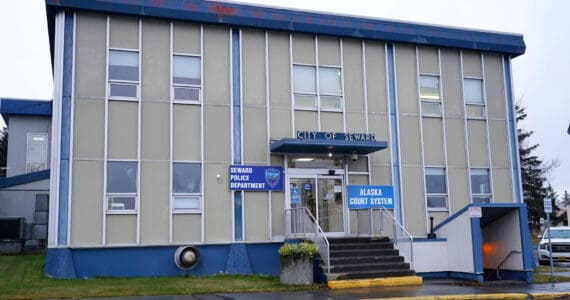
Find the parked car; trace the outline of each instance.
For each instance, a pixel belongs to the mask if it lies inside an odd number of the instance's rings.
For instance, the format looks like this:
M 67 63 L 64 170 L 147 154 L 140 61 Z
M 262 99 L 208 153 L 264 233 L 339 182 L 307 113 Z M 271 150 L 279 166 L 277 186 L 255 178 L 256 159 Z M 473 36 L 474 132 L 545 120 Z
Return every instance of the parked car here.
M 553 261 L 570 261 L 570 226 L 560 226 L 558 227 L 551 227 L 550 232 L 552 247 L 552 255 Z M 549 240 L 548 231 L 545 231 L 539 242 L 538 253 L 539 265 L 549 265 L 550 254 L 548 244 Z

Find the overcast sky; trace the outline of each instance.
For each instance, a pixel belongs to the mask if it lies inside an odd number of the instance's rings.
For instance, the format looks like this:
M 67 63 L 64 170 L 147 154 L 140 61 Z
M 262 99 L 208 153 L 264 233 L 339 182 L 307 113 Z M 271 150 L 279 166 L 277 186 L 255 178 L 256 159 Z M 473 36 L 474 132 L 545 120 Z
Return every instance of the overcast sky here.
M 559 195 L 570 188 L 570 136 L 566 133 L 570 120 L 570 92 L 563 90 L 570 86 L 568 71 L 570 67 L 570 1 L 560 0 L 470 0 L 466 1 L 448 0 L 349 0 L 250 0 L 245 2 L 307 10 L 320 11 L 452 26 L 517 33 L 523 34 L 527 47 L 525 54 L 513 60 L 514 96 L 521 104 L 527 107 L 528 118 L 519 126 L 534 131 L 531 142 L 541 144 L 535 153 L 545 160 L 558 160 L 560 164 L 550 175 L 550 181 Z M 52 82 L 50 58 L 43 0 L 23 0 L 19 1 L 0 1 L 0 98 L 52 99 Z

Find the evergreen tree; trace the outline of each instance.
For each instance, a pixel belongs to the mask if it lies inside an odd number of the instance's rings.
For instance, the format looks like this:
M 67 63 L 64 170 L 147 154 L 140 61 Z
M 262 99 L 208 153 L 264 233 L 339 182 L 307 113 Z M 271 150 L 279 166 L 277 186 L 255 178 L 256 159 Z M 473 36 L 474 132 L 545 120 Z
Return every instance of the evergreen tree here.
M 7 160 L 8 142 L 8 132 L 7 127 L 4 127 L 4 128 L 0 130 L 0 177 L 5 177 L 6 175 Z
M 549 167 L 537 156 L 532 152 L 539 147 L 539 144 L 531 144 L 529 139 L 533 132 L 518 128 L 517 131 L 519 147 L 520 162 L 521 176 L 523 192 L 523 200 L 527 205 L 529 222 L 538 222 L 540 218 L 545 216 L 544 211 L 544 198 L 556 195 L 552 192 L 552 188 L 547 187 L 547 174 Z M 518 105 L 515 107 L 517 115 L 517 122 L 524 120 L 527 116 L 525 108 Z M 553 210 L 556 210 L 556 206 L 553 204 Z M 552 203 L 555 204 L 554 198 Z

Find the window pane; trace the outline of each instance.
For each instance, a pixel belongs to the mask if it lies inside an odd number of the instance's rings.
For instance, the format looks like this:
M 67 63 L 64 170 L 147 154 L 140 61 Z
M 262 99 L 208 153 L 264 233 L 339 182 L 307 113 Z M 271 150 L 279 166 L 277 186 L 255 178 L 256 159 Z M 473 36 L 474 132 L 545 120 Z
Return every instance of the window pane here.
M 469 117 L 484 117 L 485 115 L 485 106 L 481 105 L 466 105 L 467 115 Z
M 319 93 L 329 95 L 342 95 L 341 78 L 341 72 L 339 68 L 323 67 L 319 67 Z
M 447 194 L 446 188 L 445 171 L 443 168 L 426 168 L 425 171 L 426 186 L 426 190 L 428 194 Z
M 107 167 L 107 193 L 137 193 L 137 162 L 113 161 L 109 161 Z
M 465 99 L 467 104 L 468 103 L 477 103 L 484 104 L 483 95 L 483 84 L 482 80 L 478 79 L 464 79 Z
M 491 203 L 491 197 L 489 196 L 474 196 L 472 200 L 473 203 Z
M 174 89 L 174 99 L 177 100 L 200 101 L 200 89 L 196 88 L 176 87 Z
M 134 196 L 109 196 L 108 199 L 108 210 L 135 210 L 136 197 Z
M 175 210 L 178 209 L 200 209 L 200 196 L 176 196 L 175 198 L 174 196 L 174 201 L 173 206 Z
M 172 180 L 173 190 L 174 193 L 201 193 L 201 168 L 200 164 L 194 163 L 173 163 L 173 176 Z
M 39 164 L 47 163 L 47 134 L 27 134 L 27 156 L 26 158 L 28 163 L 41 163 Z
M 109 80 L 121 80 L 138 81 L 139 77 L 138 62 L 139 64 L 138 52 L 125 51 L 113 50 L 109 50 Z
M 447 208 L 447 197 L 445 196 L 428 196 L 427 199 L 427 204 L 428 208 Z
M 321 105 L 321 109 L 341 110 L 342 110 L 342 101 L 340 97 L 332 97 L 322 96 L 320 97 Z
M 439 81 L 439 76 L 420 75 L 420 100 L 440 100 Z
M 294 93 L 303 93 L 316 94 L 316 86 L 315 67 L 309 66 L 305 66 L 293 65 L 294 77 Z
M 441 103 L 433 102 L 421 102 L 422 114 L 425 115 L 434 115 L 441 116 Z
M 173 55 L 173 83 L 178 84 L 182 84 L 201 85 L 201 74 L 200 58 L 196 57 Z
M 111 83 L 110 86 L 110 96 L 113 97 L 123 97 L 136 98 L 137 96 L 137 85 L 133 84 L 125 84 Z
M 302 95 L 295 95 L 295 107 L 298 108 L 316 108 L 315 99 L 316 97 L 314 96 Z
M 472 169 L 471 172 L 471 184 L 472 194 L 489 194 L 491 193 L 490 189 L 489 180 L 489 173 L 487 169 Z

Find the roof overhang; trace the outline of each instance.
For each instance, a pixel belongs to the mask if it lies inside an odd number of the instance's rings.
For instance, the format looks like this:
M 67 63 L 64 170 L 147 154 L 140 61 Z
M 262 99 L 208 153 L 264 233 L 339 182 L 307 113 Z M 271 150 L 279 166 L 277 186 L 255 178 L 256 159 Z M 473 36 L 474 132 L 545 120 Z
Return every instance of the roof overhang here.
M 388 148 L 387 142 L 383 141 L 354 141 L 332 140 L 306 139 L 284 138 L 279 140 L 271 141 L 270 146 L 271 153 L 276 153 L 291 154 L 295 153 L 304 154 L 322 154 L 349 155 L 354 154 L 365 155 Z
M 48 23 L 53 23 L 53 12 L 60 10 L 79 10 L 92 11 L 109 14 L 119 14 L 143 17 L 153 17 L 177 20 L 215 24 L 221 24 L 231 26 L 313 34 L 319 34 L 362 39 L 378 40 L 396 43 L 407 43 L 438 47 L 448 47 L 480 51 L 486 51 L 502 53 L 513 57 L 523 54 L 526 48 L 522 35 L 430 25 L 352 16 L 320 13 L 223 2 L 196 0 L 170 1 L 112 0 L 92 0 L 88 1 L 72 0 L 46 0 L 48 16 Z
M 52 101 L 25 100 L 23 99 L 14 99 L 2 98 L 0 101 L 0 113 L 7 124 L 10 115 L 17 115 L 40 116 L 44 116 L 48 117 L 52 115 Z

